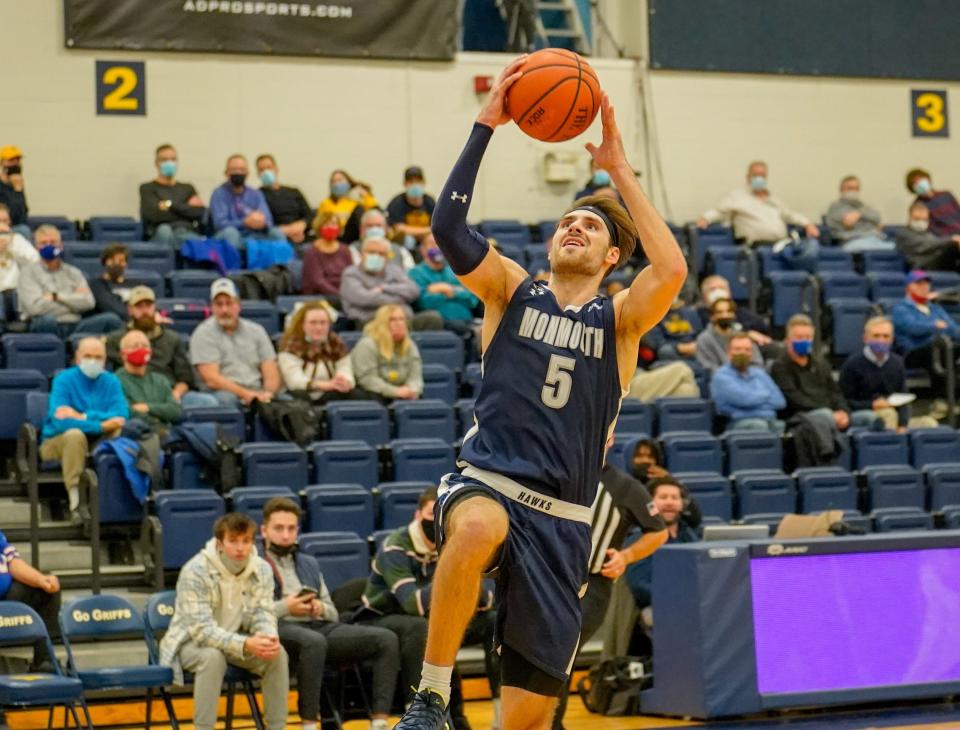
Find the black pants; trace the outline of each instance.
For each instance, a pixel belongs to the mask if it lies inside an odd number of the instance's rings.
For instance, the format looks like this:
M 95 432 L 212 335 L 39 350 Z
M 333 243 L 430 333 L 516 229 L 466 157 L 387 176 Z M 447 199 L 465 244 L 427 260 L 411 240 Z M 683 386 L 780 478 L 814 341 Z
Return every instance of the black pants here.
M 582 610 L 581 633 L 580 645 L 578 649 L 578 654 L 584 643 L 592 637 L 602 624 L 609 605 L 612 591 L 613 582 L 599 574 L 590 574 L 587 591 L 581 601 Z M 569 677 L 561 693 L 553 724 L 553 730 L 562 730 L 562 722 L 566 709 L 569 693 Z
M 49 594 L 41 588 L 31 587 L 14 580 L 3 600 L 23 602 L 39 613 L 53 642 L 58 641 L 60 636 L 58 617 L 61 600 L 60 592 Z M 34 655 L 31 668 L 36 670 L 43 661 L 53 662 L 55 658 L 48 655 L 44 642 L 38 642 L 34 648 Z
M 390 631 L 372 626 L 363 626 L 321 621 L 300 622 L 281 620 L 279 624 L 279 638 L 297 672 L 298 688 L 298 711 L 302 720 L 306 722 L 319 720 L 320 691 L 325 665 L 330 664 L 370 661 L 373 671 L 372 713 L 390 713 L 399 665 L 399 647 L 397 636 Z

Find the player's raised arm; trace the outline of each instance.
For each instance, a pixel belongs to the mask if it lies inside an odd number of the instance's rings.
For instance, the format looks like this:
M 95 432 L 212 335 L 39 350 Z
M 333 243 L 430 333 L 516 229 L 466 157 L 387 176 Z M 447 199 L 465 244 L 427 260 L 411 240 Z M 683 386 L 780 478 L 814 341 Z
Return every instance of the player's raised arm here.
M 503 258 L 489 246 L 485 238 L 468 227 L 466 221 L 477 175 L 482 157 L 496 127 L 512 120 L 505 110 L 506 91 L 522 75 L 520 70 L 527 56 L 521 56 L 513 61 L 502 71 L 491 90 L 487 102 L 478 116 L 466 145 L 449 176 L 438 198 L 432 218 L 431 227 L 436 241 L 454 272 L 466 287 L 488 305 L 507 301 L 527 274 L 520 266 Z
M 640 241 L 649 263 L 636 277 L 629 288 L 615 296 L 618 333 L 638 339 L 663 318 L 684 283 L 687 273 L 686 262 L 673 234 L 641 189 L 631 166 L 627 161 L 612 105 L 604 92 L 601 106 L 603 130 L 602 144 L 598 147 L 588 143 L 586 147 L 600 168 L 607 170 L 616 186 L 637 229 Z

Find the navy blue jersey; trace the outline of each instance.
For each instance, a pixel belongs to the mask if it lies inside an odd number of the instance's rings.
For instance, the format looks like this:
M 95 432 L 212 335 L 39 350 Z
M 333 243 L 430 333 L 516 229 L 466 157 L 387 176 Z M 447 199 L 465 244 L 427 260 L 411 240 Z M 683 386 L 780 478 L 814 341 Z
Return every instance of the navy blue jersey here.
M 461 463 L 504 475 L 536 491 L 567 502 L 590 507 L 595 499 L 605 442 L 619 412 L 621 390 L 617 365 L 614 309 L 611 299 L 599 296 L 580 307 L 561 308 L 547 285 L 527 279 L 518 287 L 507 308 L 498 329 L 483 356 L 483 376 L 475 407 L 475 424 L 466 434 L 460 455 Z

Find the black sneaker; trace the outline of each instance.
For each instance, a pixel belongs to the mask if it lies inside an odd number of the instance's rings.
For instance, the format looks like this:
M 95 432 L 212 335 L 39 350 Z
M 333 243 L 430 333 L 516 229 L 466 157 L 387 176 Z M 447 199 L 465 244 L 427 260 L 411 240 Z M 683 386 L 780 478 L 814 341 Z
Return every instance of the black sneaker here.
M 420 690 L 413 696 L 411 704 L 398 723 L 394 726 L 394 730 L 451 730 L 447 720 L 447 712 L 442 698 L 439 694 L 426 690 Z

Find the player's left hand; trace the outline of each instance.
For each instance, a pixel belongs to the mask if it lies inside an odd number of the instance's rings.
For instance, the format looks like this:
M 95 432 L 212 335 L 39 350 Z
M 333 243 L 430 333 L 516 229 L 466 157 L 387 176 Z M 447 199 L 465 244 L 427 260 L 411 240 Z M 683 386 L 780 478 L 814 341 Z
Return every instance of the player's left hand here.
M 622 552 L 611 548 L 607 550 L 607 560 L 602 567 L 601 571 L 601 575 L 607 578 L 615 580 L 622 576 L 625 571 L 627 565 Z
M 627 164 L 621 135 L 615 117 L 614 109 L 608 95 L 604 92 L 601 98 L 602 140 L 599 147 L 587 142 L 585 149 L 590 153 L 597 166 L 609 172 L 621 164 Z

